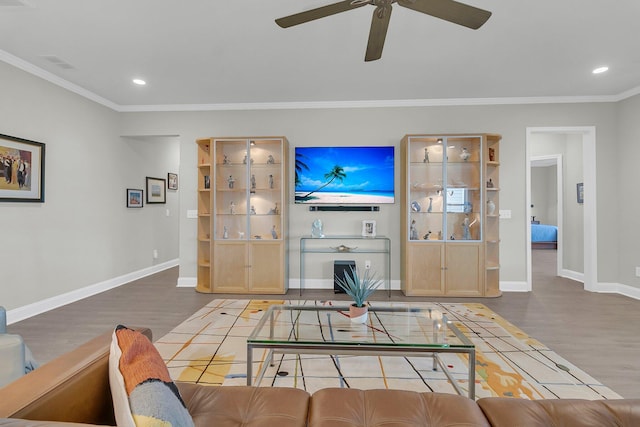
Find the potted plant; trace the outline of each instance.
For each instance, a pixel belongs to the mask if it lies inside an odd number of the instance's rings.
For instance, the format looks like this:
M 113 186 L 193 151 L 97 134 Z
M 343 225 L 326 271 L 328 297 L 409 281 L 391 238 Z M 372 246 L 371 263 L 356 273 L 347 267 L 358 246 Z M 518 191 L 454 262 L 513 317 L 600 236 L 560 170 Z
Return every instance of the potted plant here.
M 354 300 L 350 307 L 350 318 L 353 323 L 365 323 L 367 320 L 367 298 L 382 284 L 382 280 L 377 279 L 375 273 L 371 273 L 369 269 L 365 269 L 364 275 L 360 277 L 357 270 L 350 266 L 351 273 L 345 271 L 344 278 L 335 277 L 337 283 L 342 290 Z

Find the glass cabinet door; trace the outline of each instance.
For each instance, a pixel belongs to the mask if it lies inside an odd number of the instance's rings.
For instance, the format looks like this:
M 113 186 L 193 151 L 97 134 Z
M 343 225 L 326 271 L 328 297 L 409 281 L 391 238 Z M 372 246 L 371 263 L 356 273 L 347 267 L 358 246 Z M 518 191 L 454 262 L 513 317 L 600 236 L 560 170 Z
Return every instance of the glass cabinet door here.
M 283 225 L 281 212 L 283 204 L 282 179 L 283 139 L 229 139 L 225 140 L 214 140 L 215 170 L 214 229 L 215 240 L 246 240 L 281 239 Z
M 408 156 L 409 168 L 408 186 L 410 217 L 408 223 L 410 240 L 443 241 L 482 241 L 482 199 L 481 174 L 482 140 L 481 136 L 425 137 L 409 138 Z

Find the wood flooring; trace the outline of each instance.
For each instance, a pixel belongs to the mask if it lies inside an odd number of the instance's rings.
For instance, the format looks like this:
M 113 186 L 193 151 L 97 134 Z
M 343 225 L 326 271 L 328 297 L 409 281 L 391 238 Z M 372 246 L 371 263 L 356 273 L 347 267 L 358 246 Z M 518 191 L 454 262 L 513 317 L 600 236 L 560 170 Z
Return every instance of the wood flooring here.
M 533 292 L 524 293 L 507 292 L 501 298 L 427 298 L 430 301 L 475 302 L 482 303 L 615 391 L 626 398 L 640 398 L 640 341 L 636 335 L 640 326 L 640 301 L 614 294 L 599 294 L 584 291 L 581 283 L 555 276 L 555 250 L 534 250 Z M 177 288 L 178 268 L 176 267 L 8 326 L 8 332 L 22 335 L 38 362 L 44 363 L 72 349 L 118 324 L 150 327 L 155 338 L 160 338 L 214 298 L 274 298 L 270 296 L 223 295 L 199 294 L 192 288 Z M 334 295 L 332 290 L 304 290 L 302 299 L 347 299 L 342 294 Z M 403 296 L 400 291 L 392 291 L 391 300 L 428 300 Z M 285 295 L 276 298 L 299 299 L 298 289 L 292 289 Z M 374 299 L 379 300 L 389 299 L 386 291 L 379 291 Z

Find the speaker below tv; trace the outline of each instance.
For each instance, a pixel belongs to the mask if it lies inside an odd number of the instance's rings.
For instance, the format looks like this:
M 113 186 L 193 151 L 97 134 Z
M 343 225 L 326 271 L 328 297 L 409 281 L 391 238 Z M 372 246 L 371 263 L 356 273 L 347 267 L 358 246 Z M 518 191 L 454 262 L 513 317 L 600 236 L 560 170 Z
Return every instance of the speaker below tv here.
M 380 206 L 334 206 L 326 205 L 324 206 L 310 206 L 308 211 L 358 211 L 360 212 L 365 211 L 369 211 L 376 212 L 380 211 Z

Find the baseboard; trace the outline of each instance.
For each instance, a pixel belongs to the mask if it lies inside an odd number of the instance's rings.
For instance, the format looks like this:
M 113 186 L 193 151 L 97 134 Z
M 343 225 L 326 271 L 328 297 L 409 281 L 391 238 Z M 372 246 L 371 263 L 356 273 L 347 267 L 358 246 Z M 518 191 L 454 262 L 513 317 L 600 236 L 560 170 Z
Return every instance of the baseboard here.
M 530 292 L 531 288 L 526 281 L 500 281 L 499 287 L 501 292 Z
M 177 286 L 175 287 L 188 287 L 195 288 L 197 285 L 197 278 L 195 277 L 179 277 L 177 282 Z
M 640 300 L 640 288 L 635 287 L 627 285 L 616 283 L 608 283 L 598 282 L 593 292 L 604 293 L 614 293 L 618 294 L 638 300 Z
M 584 283 L 584 273 L 574 271 L 565 269 L 560 270 L 560 277 L 566 278 L 583 283 Z
M 179 259 L 175 259 L 146 268 L 82 288 L 49 298 L 30 304 L 7 311 L 7 323 L 12 324 L 51 310 L 83 299 L 117 287 L 142 278 L 165 270 L 179 265 Z

